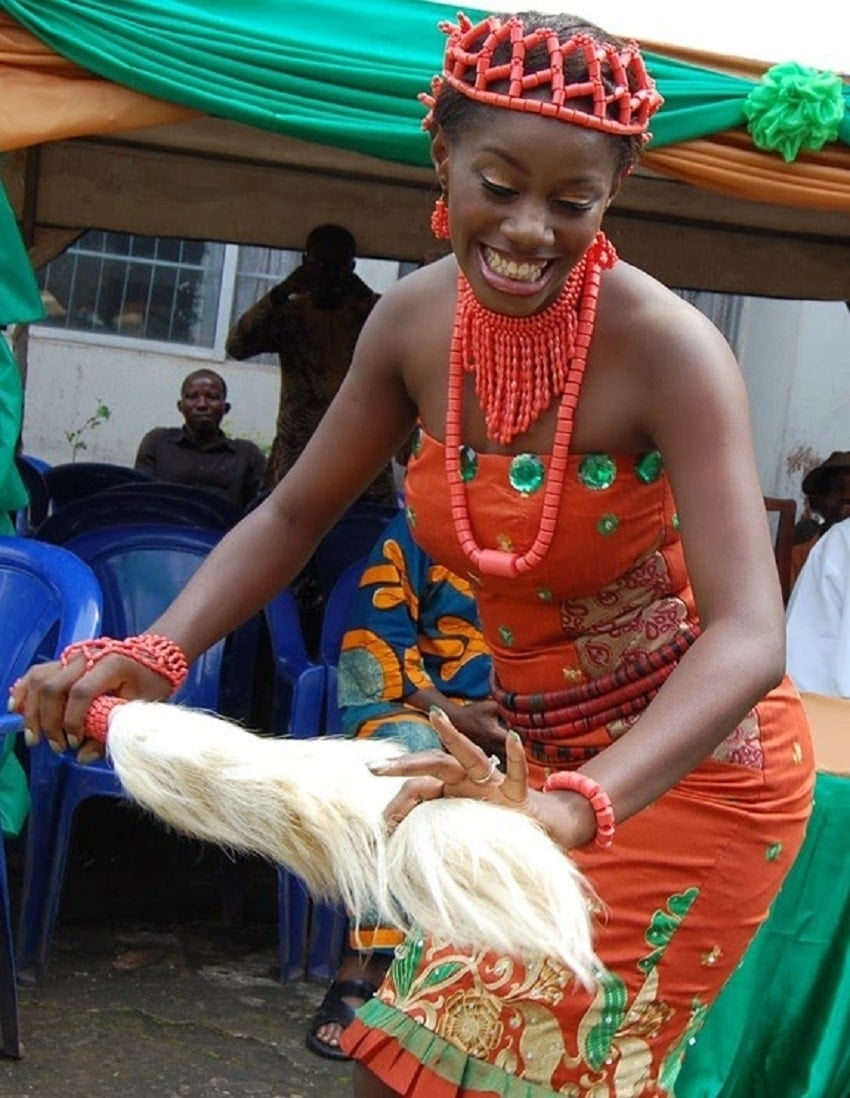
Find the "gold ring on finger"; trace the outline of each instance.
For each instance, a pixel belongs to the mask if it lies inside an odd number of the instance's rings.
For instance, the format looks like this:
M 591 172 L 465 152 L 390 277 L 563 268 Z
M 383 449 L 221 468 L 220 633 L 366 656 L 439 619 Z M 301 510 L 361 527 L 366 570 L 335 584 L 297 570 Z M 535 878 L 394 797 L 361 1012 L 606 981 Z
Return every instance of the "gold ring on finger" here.
M 499 769 L 500 761 L 497 755 L 493 754 L 489 758 L 490 767 L 487 773 L 482 777 L 478 778 L 468 775 L 470 781 L 474 784 L 482 785 L 488 783 L 490 780 Z

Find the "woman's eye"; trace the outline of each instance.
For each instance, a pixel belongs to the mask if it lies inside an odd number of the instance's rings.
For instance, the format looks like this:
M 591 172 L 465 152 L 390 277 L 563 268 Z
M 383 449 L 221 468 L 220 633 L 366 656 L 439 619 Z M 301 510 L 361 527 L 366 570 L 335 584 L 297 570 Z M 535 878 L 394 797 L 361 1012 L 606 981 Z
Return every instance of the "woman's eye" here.
M 494 196 L 506 198 L 512 197 L 516 193 L 512 188 L 502 185 L 491 180 L 486 177 L 482 176 L 482 184 L 485 189 Z
M 588 212 L 592 207 L 592 203 L 573 201 L 574 200 L 559 199 L 555 202 L 560 208 L 568 212 L 579 213 Z

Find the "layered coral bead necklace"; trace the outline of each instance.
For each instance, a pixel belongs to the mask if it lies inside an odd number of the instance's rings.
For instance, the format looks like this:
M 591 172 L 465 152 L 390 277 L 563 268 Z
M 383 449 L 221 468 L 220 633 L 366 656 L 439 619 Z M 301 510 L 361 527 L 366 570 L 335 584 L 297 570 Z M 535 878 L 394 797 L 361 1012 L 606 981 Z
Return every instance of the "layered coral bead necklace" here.
M 479 303 L 464 275 L 459 275 L 457 305 L 450 354 L 445 450 L 446 475 L 449 487 L 451 513 L 459 545 L 479 573 L 507 577 L 523 574 L 539 564 L 551 546 L 557 527 L 576 410 L 595 323 L 602 270 L 612 268 L 617 259 L 615 249 L 600 231 L 570 275 L 556 301 L 538 314 L 520 319 L 492 312 Z M 484 414 L 488 438 L 505 446 L 528 429 L 558 396 L 560 401 L 538 532 L 531 547 L 523 553 L 479 547 L 472 531 L 465 483 L 461 471 L 463 386 L 465 372 L 474 373 L 476 394 Z

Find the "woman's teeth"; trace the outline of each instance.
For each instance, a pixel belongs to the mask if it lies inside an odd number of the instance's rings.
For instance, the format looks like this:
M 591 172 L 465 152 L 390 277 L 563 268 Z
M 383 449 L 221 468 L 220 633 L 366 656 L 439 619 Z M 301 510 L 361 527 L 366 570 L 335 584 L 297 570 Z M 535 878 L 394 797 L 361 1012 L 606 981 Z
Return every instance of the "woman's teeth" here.
M 503 277 L 522 282 L 535 282 L 540 278 L 546 266 L 546 262 L 537 262 L 506 260 L 491 248 L 485 247 L 483 251 L 485 260 L 489 268 L 495 273 Z

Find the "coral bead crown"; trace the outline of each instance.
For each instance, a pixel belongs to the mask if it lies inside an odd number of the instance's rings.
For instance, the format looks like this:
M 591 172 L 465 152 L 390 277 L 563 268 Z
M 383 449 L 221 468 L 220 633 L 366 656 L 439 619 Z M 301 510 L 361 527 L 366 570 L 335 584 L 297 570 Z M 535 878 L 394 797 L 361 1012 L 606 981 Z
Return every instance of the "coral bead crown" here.
M 521 19 L 515 15 L 503 21 L 494 15 L 476 24 L 460 12 L 458 25 L 443 21 L 439 28 L 448 35 L 442 76 L 433 77 L 431 93 L 419 97 L 429 110 L 422 127 L 432 129 L 433 110 L 442 88 L 447 84 L 467 97 L 489 105 L 526 111 L 618 135 L 642 135 L 648 140 L 648 122 L 663 101 L 646 69 L 638 44 L 631 42 L 621 46 L 598 40 L 582 30 L 561 41 L 554 30 L 541 28 L 526 32 Z M 565 78 L 565 64 L 576 53 L 584 58 L 587 78 L 570 83 Z M 549 67 L 535 71 L 525 71 L 528 53 L 543 43 L 549 55 Z M 493 64 L 494 52 L 505 43 L 510 45 L 510 59 L 506 63 Z M 577 99 L 592 105 L 590 111 L 570 104 Z M 541 99 L 539 90 L 549 85 L 549 96 Z M 493 85 L 502 85 L 504 90 L 495 91 Z

